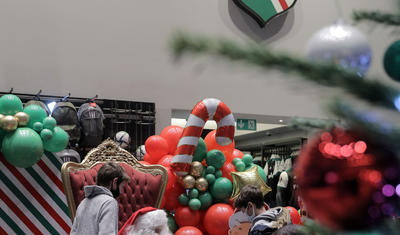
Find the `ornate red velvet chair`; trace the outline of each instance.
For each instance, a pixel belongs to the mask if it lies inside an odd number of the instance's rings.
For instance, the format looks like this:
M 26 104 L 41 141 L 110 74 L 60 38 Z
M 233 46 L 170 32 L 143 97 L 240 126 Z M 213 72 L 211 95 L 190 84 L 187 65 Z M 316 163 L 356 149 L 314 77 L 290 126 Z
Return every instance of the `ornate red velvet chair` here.
M 69 162 L 64 163 L 61 170 L 62 174 L 62 179 L 70 213 L 71 221 L 74 219 L 77 207 L 84 198 L 83 186 L 95 184 L 98 169 L 107 161 L 115 161 L 124 167 L 131 180 L 125 187 L 118 198 L 119 208 L 119 229 L 133 213 L 140 208 L 151 206 L 159 208 L 161 204 L 167 182 L 168 173 L 164 167 L 157 165 L 146 166 L 139 163 L 133 155 L 121 148 L 112 140 L 108 139 L 94 149 L 89 152 L 81 163 Z

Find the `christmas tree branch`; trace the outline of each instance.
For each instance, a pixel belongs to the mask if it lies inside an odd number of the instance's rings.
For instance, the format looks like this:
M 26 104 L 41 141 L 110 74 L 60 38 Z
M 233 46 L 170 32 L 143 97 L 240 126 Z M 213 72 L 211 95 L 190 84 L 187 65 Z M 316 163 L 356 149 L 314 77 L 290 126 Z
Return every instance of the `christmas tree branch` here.
M 400 15 L 396 14 L 383 13 L 381 12 L 375 11 L 371 12 L 363 11 L 354 11 L 353 14 L 353 19 L 356 21 L 362 21 L 366 20 L 373 21 L 378 23 L 385 24 L 391 26 L 399 26 L 400 24 Z
M 322 119 L 305 118 L 295 117 L 290 120 L 289 125 L 295 128 L 308 129 L 323 129 L 327 130 L 330 129 L 335 126 L 338 126 L 339 124 L 338 122 L 329 120 L 320 120 Z
M 399 97 L 400 91 L 392 87 L 386 85 L 374 79 L 362 79 L 356 74 L 343 70 L 332 64 L 320 64 L 280 53 L 274 52 L 256 44 L 241 46 L 231 41 L 225 40 L 217 40 L 199 37 L 193 37 L 186 34 L 178 33 L 172 42 L 172 48 L 175 56 L 179 57 L 186 53 L 190 52 L 196 54 L 208 54 L 221 56 L 228 59 L 236 61 L 241 61 L 267 68 L 273 68 L 278 69 L 284 72 L 292 72 L 302 76 L 304 78 L 319 84 L 332 87 L 339 87 L 351 94 L 359 98 L 367 101 L 373 104 L 380 105 L 387 108 L 395 109 L 394 100 Z
M 400 127 L 393 124 L 389 122 L 383 120 L 377 117 L 376 113 L 368 112 L 362 112 L 354 109 L 348 104 L 339 99 L 335 99 L 328 107 L 331 112 L 337 116 L 346 120 L 348 125 L 352 127 L 360 130 L 371 139 L 390 149 L 394 150 L 400 150 L 400 144 L 398 140 L 400 139 Z

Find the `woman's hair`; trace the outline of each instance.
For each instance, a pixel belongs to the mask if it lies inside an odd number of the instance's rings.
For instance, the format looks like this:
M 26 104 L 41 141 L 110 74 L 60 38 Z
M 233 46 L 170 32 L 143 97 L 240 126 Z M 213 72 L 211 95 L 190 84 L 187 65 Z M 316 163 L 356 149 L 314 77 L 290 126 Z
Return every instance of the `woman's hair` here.
M 126 228 L 127 233 L 125 234 L 128 235 L 153 235 L 157 234 L 162 235 L 173 235 L 169 229 L 168 224 L 168 220 L 166 212 L 162 210 L 158 209 L 138 216 L 133 225 Z
M 119 184 L 125 181 L 129 181 L 130 179 L 123 167 L 116 163 L 111 162 L 107 162 L 98 170 L 97 175 L 96 184 L 100 186 L 108 187 L 111 183 L 114 178 L 118 178 L 117 183 Z
M 255 204 L 256 208 L 262 208 L 264 205 L 264 200 L 263 195 L 259 187 L 252 185 L 247 185 L 242 188 L 238 197 L 235 201 L 234 206 L 235 204 L 235 208 L 246 208 L 249 202 L 251 202 Z

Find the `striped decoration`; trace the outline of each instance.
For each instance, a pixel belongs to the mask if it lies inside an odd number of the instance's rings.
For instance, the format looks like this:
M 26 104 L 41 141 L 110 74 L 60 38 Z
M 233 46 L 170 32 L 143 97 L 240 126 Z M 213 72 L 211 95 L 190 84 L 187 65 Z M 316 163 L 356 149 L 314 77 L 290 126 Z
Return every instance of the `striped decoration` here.
M 206 98 L 195 105 L 189 117 L 181 138 L 178 143 L 176 153 L 171 162 L 175 173 L 180 176 L 187 175 L 189 171 L 195 150 L 204 127 L 207 120 L 215 120 L 217 123 L 216 139 L 217 143 L 223 146 L 229 145 L 233 142 L 235 126 L 235 121 L 233 115 L 227 105 L 219 100 L 214 98 Z
M 292 7 L 296 2 L 298 0 L 233 0 L 236 5 L 241 8 L 252 17 L 254 18 L 261 27 L 264 27 L 269 20 Z
M 61 171 L 62 161 L 51 153 L 45 153 L 39 162 L 33 166 L 28 168 L 17 168 L 8 163 L 2 155 L 0 155 L 0 234 L 68 234 L 71 227 L 71 221 L 61 179 Z

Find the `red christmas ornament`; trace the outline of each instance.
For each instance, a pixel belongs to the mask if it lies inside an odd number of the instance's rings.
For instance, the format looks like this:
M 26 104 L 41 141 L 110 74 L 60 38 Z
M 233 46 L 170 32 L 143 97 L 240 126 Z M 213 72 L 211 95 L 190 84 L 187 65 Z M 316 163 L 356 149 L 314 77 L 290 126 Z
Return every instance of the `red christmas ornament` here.
M 162 157 L 168 154 L 169 148 L 168 143 L 166 139 L 158 135 L 153 135 L 148 138 L 145 142 L 145 146 L 146 152 L 149 155 L 146 160 L 146 153 L 144 160 L 147 161 L 152 164 L 156 164 Z
M 331 131 L 322 133 L 316 136 L 312 139 L 303 148 L 297 161 L 295 169 L 296 180 L 299 190 L 299 194 L 307 208 L 308 213 L 322 223 L 334 229 L 350 230 L 355 229 L 364 228 L 380 220 L 379 215 L 386 213 L 380 209 L 385 200 L 376 200 L 379 196 L 384 182 L 393 181 L 398 175 L 390 179 L 384 176 L 384 172 L 390 168 L 399 169 L 396 159 L 394 154 L 377 145 L 374 141 L 368 141 L 365 136 L 355 131 L 346 131 L 342 129 L 336 128 Z M 385 199 L 387 203 L 389 199 Z

